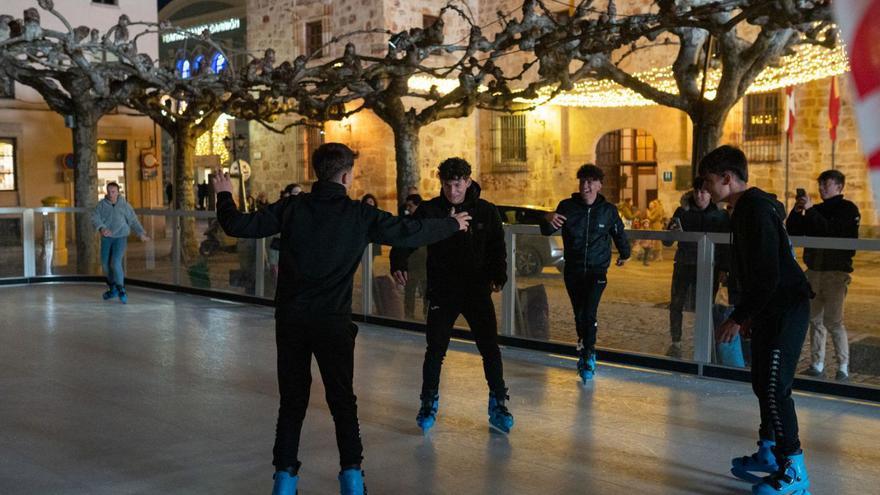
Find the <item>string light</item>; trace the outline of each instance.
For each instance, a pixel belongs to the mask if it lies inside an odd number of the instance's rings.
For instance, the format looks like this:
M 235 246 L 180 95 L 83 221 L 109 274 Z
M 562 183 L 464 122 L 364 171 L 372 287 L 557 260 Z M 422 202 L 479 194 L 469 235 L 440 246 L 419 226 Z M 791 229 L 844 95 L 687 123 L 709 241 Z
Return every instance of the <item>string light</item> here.
M 834 50 L 814 45 L 803 45 L 795 54 L 783 57 L 778 66 L 765 68 L 748 89 L 746 93 L 757 93 L 770 91 L 842 74 L 849 71 L 848 59 L 843 46 L 839 44 Z M 552 91 L 549 87 L 541 90 L 539 99 L 522 103 L 544 104 L 573 107 L 636 107 L 658 105 L 645 97 L 608 79 L 602 80 L 586 80 L 575 83 L 574 89 L 559 94 L 551 100 L 547 100 Z M 672 67 L 668 66 L 637 73 L 634 77 L 660 91 L 674 95 L 679 93 L 673 74 Z M 458 81 L 437 79 L 421 76 L 411 78 L 409 88 L 415 91 L 427 92 L 433 85 L 443 95 L 458 87 Z M 709 70 L 705 96 L 713 100 L 722 74 L 720 68 Z M 697 78 L 697 86 L 701 85 L 702 79 L 702 74 Z
M 229 136 L 229 120 L 233 118 L 226 114 L 222 114 L 217 120 L 211 130 L 198 138 L 196 145 L 196 156 L 202 156 L 219 155 L 221 164 L 227 163 L 230 159 L 230 155 L 223 142 L 223 138 Z

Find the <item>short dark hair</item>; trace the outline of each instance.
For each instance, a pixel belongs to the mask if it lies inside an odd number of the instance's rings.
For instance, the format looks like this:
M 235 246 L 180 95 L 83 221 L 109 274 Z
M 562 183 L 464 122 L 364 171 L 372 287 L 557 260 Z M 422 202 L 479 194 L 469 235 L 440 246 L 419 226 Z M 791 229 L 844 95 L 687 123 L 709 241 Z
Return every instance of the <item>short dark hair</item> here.
M 361 197 L 361 203 L 366 203 L 368 199 L 369 200 L 373 200 L 374 205 L 378 206 L 378 201 L 376 197 L 371 193 L 368 193 Z
M 414 205 L 419 206 L 422 201 L 422 197 L 418 194 L 410 194 L 405 198 L 405 202 L 412 202 Z
M 692 187 L 693 189 L 698 191 L 703 189 L 703 187 L 705 180 L 702 176 L 698 176 L 693 179 L 692 183 Z
M 327 181 L 336 179 L 341 173 L 353 169 L 355 154 L 350 148 L 343 144 L 339 143 L 327 143 L 318 147 L 312 154 L 312 164 L 318 179 Z
M 604 173 L 602 169 L 591 163 L 588 163 L 581 166 L 578 170 L 576 176 L 580 180 L 586 180 L 590 179 L 595 180 L 602 182 L 604 178 Z
M 748 182 L 748 165 L 746 157 L 741 149 L 727 145 L 723 145 L 713 150 L 701 159 L 698 169 L 699 175 L 702 177 L 709 173 L 720 175 L 725 172 L 731 172 L 744 182 Z
M 845 186 L 845 175 L 841 172 L 837 170 L 825 170 L 820 174 L 818 178 L 818 182 L 823 182 L 827 180 L 832 180 L 841 186 Z
M 458 157 L 450 157 L 441 162 L 438 168 L 438 175 L 441 180 L 448 180 L 465 179 L 470 177 L 472 172 L 471 167 L 467 161 Z
M 105 189 L 109 189 L 111 187 L 115 187 L 119 192 L 121 189 L 118 183 L 114 181 L 113 181 L 106 184 Z

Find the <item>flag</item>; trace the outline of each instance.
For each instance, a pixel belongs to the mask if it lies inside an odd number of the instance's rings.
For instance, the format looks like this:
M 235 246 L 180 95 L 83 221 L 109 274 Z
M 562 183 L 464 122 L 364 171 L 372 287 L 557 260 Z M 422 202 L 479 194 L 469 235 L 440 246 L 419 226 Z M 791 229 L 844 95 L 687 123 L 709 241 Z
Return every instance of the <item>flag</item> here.
M 876 209 L 880 210 L 880 57 L 877 52 L 880 45 L 880 25 L 877 21 L 880 17 L 880 0 L 835 0 L 832 4 L 841 34 L 841 40 L 845 45 L 849 55 L 851 71 L 850 75 L 856 95 L 855 112 L 860 133 L 862 149 L 868 160 Z
M 785 129 L 789 142 L 793 142 L 793 137 L 795 122 L 796 107 L 794 95 L 794 86 L 789 86 L 785 88 L 786 100 Z
M 829 95 L 828 114 L 829 135 L 832 142 L 836 142 L 837 138 L 837 128 L 839 123 L 840 113 L 840 99 L 838 83 L 836 76 L 832 76 Z

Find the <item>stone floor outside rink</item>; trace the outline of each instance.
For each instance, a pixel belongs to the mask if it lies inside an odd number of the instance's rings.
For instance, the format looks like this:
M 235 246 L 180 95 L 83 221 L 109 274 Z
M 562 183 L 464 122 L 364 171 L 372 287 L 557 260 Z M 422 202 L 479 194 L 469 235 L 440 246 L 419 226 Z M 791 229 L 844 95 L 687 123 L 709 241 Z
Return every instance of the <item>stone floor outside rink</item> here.
M 268 494 L 271 490 L 271 451 L 277 403 L 272 309 L 185 295 L 131 288 L 129 305 L 101 301 L 98 283 L 0 287 L 0 494 L 76 494 L 179 493 Z M 579 387 L 570 360 L 524 350 L 504 349 L 506 377 L 517 424 L 509 438 L 489 431 L 486 420 L 486 388 L 479 358 L 472 343 L 453 342 L 444 369 L 439 421 L 430 438 L 424 438 L 414 423 L 419 391 L 423 335 L 362 324 L 356 350 L 356 384 L 365 450 L 366 479 L 371 494 L 708 494 L 749 493 L 750 486 L 728 475 L 729 458 L 754 450 L 757 405 L 748 385 L 601 364 L 595 384 Z M 796 398 L 813 494 L 875 494 L 880 483 L 880 406 L 798 393 Z M 315 379 L 301 447 L 301 495 L 337 493 L 337 449 L 317 370 L 313 364 Z

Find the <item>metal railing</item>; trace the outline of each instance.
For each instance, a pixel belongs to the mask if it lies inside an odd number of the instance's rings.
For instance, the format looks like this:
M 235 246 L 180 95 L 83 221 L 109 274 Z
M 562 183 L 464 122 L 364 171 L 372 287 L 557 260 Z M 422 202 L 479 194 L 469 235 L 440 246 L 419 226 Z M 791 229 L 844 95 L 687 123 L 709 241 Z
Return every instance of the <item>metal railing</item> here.
M 716 245 L 729 244 L 729 235 L 691 232 L 628 230 L 627 234 L 631 241 L 691 242 L 696 244 L 697 265 L 696 296 L 693 324 L 693 356 L 687 362 L 695 363 L 702 371 L 702 366 L 713 364 L 714 347 L 713 316 L 712 312 L 714 302 L 713 279 Z M 192 260 L 184 261 L 181 232 L 182 220 L 189 218 L 206 223 L 215 218 L 215 213 L 210 211 L 184 211 L 145 209 L 136 209 L 145 225 L 158 225 L 151 234 L 154 243 L 163 243 L 168 248 L 163 255 L 168 261 L 164 269 L 157 269 L 130 276 L 134 280 L 151 281 L 151 273 L 168 275 L 163 271 L 171 271 L 171 285 L 181 287 L 193 287 L 184 282 L 184 272 L 193 277 Z M 86 215 L 91 213 L 91 209 L 42 207 L 38 208 L 0 208 L 0 217 L 19 218 L 21 229 L 21 278 L 37 279 L 53 276 L 46 267 L 40 275 L 38 271 L 38 247 L 42 247 L 43 255 L 52 249 L 46 246 L 47 242 L 73 244 L 67 239 L 46 239 L 53 231 L 44 224 L 42 230 L 37 228 L 39 221 L 50 221 L 53 215 Z M 508 264 L 508 281 L 500 295 L 499 333 L 503 336 L 517 337 L 519 332 L 517 327 L 518 293 L 516 262 L 518 239 L 522 236 L 537 236 L 541 233 L 537 226 L 521 225 L 504 225 Z M 239 254 L 241 249 L 253 249 L 253 258 L 243 257 L 254 265 L 239 267 L 253 274 L 252 290 L 221 283 L 210 290 L 220 293 L 246 294 L 259 298 L 268 298 L 267 286 L 271 288 L 271 278 L 267 279 L 267 239 L 259 239 L 252 245 L 235 247 Z M 376 316 L 386 320 L 390 317 L 377 313 L 374 280 L 377 274 L 372 245 L 368 245 L 362 257 L 360 278 L 354 284 L 359 285 L 361 310 L 356 313 L 366 318 Z M 880 252 L 880 239 L 852 239 L 792 237 L 794 247 L 853 250 L 860 252 Z M 232 267 L 236 266 L 235 258 L 228 256 L 223 263 Z M 550 280 L 557 275 L 549 272 L 539 274 L 546 280 Z M 72 223 L 66 228 L 68 234 L 74 231 Z M 150 219 L 163 219 L 159 223 Z M 552 282 L 559 285 L 559 279 Z

